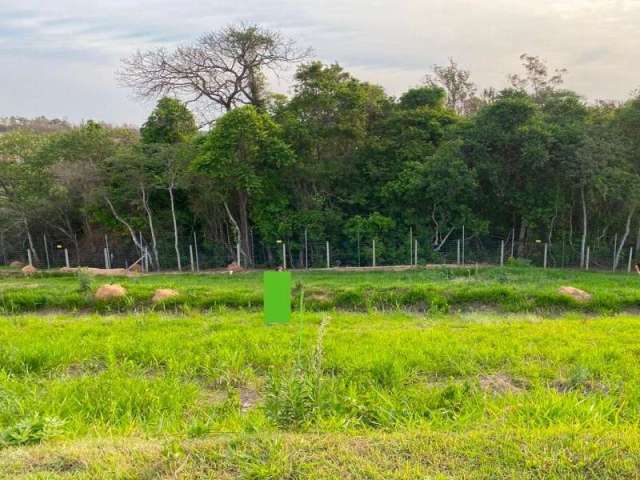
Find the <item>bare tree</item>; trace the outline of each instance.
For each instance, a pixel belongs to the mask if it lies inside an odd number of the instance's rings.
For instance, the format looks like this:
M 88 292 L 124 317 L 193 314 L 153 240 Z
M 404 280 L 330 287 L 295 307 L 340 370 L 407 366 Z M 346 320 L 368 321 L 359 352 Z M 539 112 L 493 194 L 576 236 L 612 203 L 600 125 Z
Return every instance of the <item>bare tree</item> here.
M 443 87 L 447 94 L 447 106 L 462 115 L 470 113 L 474 97 L 475 99 L 476 86 L 470 79 L 471 75 L 469 71 L 462 68 L 451 58 L 449 58 L 449 64 L 445 66 L 434 65 L 432 74 L 426 75 L 425 80 L 426 85 Z
M 545 62 L 538 57 L 523 53 L 520 57 L 522 64 L 525 70 L 524 76 L 513 74 L 508 75 L 508 80 L 514 88 L 522 90 L 530 90 L 534 97 L 542 98 L 545 94 L 553 91 L 564 82 L 563 75 L 567 73 L 567 69 L 555 69 L 551 76 Z
M 173 52 L 163 48 L 145 51 L 139 51 L 122 61 L 123 67 L 118 73 L 120 83 L 133 89 L 138 97 L 146 99 L 172 95 L 181 99 L 201 113 L 209 113 L 212 109 L 228 111 L 238 105 L 251 104 L 260 107 L 264 104 L 265 74 L 267 70 L 276 74 L 288 64 L 300 61 L 308 55 L 308 51 L 299 50 L 293 41 L 276 32 L 251 24 L 229 25 L 219 31 L 214 31 L 201 36 L 194 44 L 179 46 Z

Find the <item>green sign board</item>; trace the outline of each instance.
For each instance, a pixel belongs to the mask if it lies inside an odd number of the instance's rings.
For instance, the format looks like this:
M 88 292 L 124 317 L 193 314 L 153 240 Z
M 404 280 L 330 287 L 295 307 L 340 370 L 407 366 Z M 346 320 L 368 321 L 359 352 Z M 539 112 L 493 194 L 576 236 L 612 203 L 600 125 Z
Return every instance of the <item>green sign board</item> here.
M 265 321 L 268 323 L 280 323 L 289 322 L 291 315 L 291 272 L 268 271 L 264 273 L 264 305 Z

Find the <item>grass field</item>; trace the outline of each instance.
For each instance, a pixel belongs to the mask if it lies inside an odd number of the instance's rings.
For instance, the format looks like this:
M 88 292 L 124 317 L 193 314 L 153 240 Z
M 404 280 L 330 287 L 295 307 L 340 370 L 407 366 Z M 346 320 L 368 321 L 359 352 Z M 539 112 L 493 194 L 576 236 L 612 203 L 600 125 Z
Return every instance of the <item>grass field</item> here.
M 294 274 L 309 297 L 323 296 L 311 312 L 296 312 L 289 325 L 265 326 L 262 319 L 260 276 L 151 276 L 123 280 L 131 297 L 119 305 L 95 305 L 74 277 L 0 278 L 5 315 L 0 317 L 0 478 L 36 479 L 241 478 L 253 479 L 522 478 L 637 478 L 640 465 L 640 315 L 605 312 L 632 309 L 638 304 L 634 276 L 516 269 L 494 270 Z M 148 298 L 158 286 L 174 286 L 184 293 L 175 306 L 151 309 Z M 583 288 L 595 296 L 590 306 L 557 300 L 556 287 L 567 284 Z M 424 292 L 439 300 L 419 309 L 415 301 L 388 302 L 408 292 Z M 367 299 L 342 304 L 337 299 L 346 293 Z M 509 301 L 487 292 L 510 291 Z M 65 305 L 62 299 L 80 299 Z
M 444 312 L 488 308 L 506 312 L 575 311 L 606 313 L 637 309 L 640 305 L 640 277 L 636 275 L 564 270 L 547 270 L 532 268 L 471 268 L 414 269 L 399 272 L 377 271 L 360 272 L 298 271 L 293 273 L 294 282 L 305 289 L 306 309 L 322 311 L 335 308 L 349 311 L 403 310 Z M 262 309 L 262 274 L 258 272 L 231 275 L 223 274 L 147 275 L 130 278 L 79 278 L 75 275 L 43 274 L 27 277 L 17 274 L 0 276 L 0 313 L 8 314 L 48 310 L 113 312 L 146 311 L 153 307 L 150 300 L 156 288 L 176 288 L 181 295 L 156 308 L 164 311 L 215 310 L 225 308 Z M 127 289 L 127 297 L 117 302 L 95 302 L 92 292 L 102 283 L 118 282 Z M 565 285 L 582 288 L 594 296 L 590 302 L 580 303 L 558 293 L 558 288 Z

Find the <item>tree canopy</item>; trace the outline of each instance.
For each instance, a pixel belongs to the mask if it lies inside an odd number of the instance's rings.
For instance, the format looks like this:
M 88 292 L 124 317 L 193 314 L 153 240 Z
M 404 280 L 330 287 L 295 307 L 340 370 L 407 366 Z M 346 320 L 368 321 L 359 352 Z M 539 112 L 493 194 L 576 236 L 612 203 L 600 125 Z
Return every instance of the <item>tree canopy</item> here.
M 207 34 L 192 45 L 169 51 L 140 52 L 126 61 L 126 80 L 143 95 L 161 97 L 139 131 L 91 122 L 74 127 L 62 122 L 12 120 L 0 135 L 0 223 L 5 259 L 31 248 L 37 254 L 40 234 L 72 244 L 80 263 L 81 251 L 99 252 L 105 235 L 141 256 L 148 248 L 152 266 L 181 267 L 187 258 L 187 245 L 197 241 L 211 248 L 220 263 L 235 257 L 238 244 L 244 265 L 272 264 L 278 261 L 277 241 L 284 241 L 299 256 L 288 263 L 303 265 L 302 248 L 309 240 L 316 254 L 328 240 L 345 251 L 365 253 L 373 238 L 378 238 L 378 253 L 388 262 L 406 262 L 407 231 L 421 240 L 425 256 L 435 260 L 464 227 L 467 236 L 479 240 L 506 239 L 519 240 L 517 255 L 526 256 L 529 241 L 560 242 L 584 264 L 586 244 L 613 248 L 618 262 L 625 247 L 640 245 L 640 97 L 617 103 L 591 102 L 562 87 L 564 69 L 551 70 L 537 56 L 522 55 L 523 73 L 509 75 L 509 88 L 478 90 L 469 72 L 452 60 L 445 66 L 436 66 L 423 83 L 394 98 L 377 85 L 359 79 L 339 65 L 312 61 L 297 65 L 290 96 L 269 93 L 266 71 L 300 61 L 304 56 L 289 39 L 258 26 L 242 25 Z M 223 111 L 207 129 L 197 129 L 198 103 L 205 98 Z M 353 263 L 355 258 L 337 255 L 336 262 Z

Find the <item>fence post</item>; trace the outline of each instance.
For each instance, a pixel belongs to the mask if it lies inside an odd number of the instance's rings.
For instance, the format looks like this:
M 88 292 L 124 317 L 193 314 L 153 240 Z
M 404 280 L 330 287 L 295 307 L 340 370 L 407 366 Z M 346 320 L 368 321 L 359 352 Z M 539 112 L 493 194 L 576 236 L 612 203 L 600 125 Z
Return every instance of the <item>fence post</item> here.
M 360 246 L 360 232 L 358 229 L 357 234 L 357 253 L 358 267 L 362 266 L 361 265 Z
M 504 244 L 504 240 L 501 240 L 500 255 L 500 266 L 503 267 L 504 265 L 504 249 L 505 245 Z
M 372 266 L 375 267 L 376 265 L 376 243 L 375 239 L 373 239 L 372 244 Z
M 627 270 L 629 274 L 631 272 L 633 253 L 633 247 L 630 247 L 629 252 L 628 265 Z
M 43 234 L 43 239 L 45 254 L 46 261 L 47 265 L 47 269 L 50 269 L 50 262 L 48 250 L 47 240 L 46 233 Z
M 27 249 L 28 265 L 32 266 L 32 253 L 30 249 Z
M 286 243 L 284 242 L 282 242 L 282 257 L 283 261 L 282 265 L 284 270 L 288 269 L 287 268 L 286 249 Z
M 193 249 L 193 247 L 190 243 L 189 248 L 189 252 L 191 271 L 193 272 L 195 271 L 195 267 Z
M 108 248 L 104 247 L 103 250 L 104 257 L 105 269 L 109 269 L 109 263 L 108 252 Z
M 548 243 L 545 243 L 544 246 L 544 253 L 543 268 L 545 269 L 547 268 L 548 260 Z
M 586 255 L 586 259 L 585 264 L 586 270 L 589 270 L 590 262 L 590 248 L 591 247 L 587 246 Z
M 462 228 L 462 232 L 461 251 L 461 260 L 463 266 L 465 263 L 465 227 L 463 224 Z
M 108 240 L 108 236 L 109 235 L 105 234 L 105 246 L 106 254 L 105 259 L 106 257 L 106 262 L 105 268 L 111 268 L 111 263 L 110 250 Z
M 305 226 L 304 237 L 304 247 L 305 269 L 308 269 L 308 230 Z
M 237 242 L 236 247 L 236 264 L 239 266 L 241 266 L 240 260 L 241 262 L 240 253 L 240 242 Z
M 515 228 L 512 229 L 511 248 L 511 258 L 514 258 L 515 252 Z
M 414 264 L 417 268 L 418 264 L 418 241 L 416 238 L 414 241 Z
M 461 250 L 460 239 L 458 239 L 457 242 L 457 251 L 456 264 L 459 265 L 460 265 L 461 261 Z
M 409 237 L 410 255 L 410 260 L 409 264 L 411 265 L 413 262 L 414 255 L 413 250 L 413 236 L 412 227 L 410 227 Z
M 64 250 L 65 260 L 65 264 L 66 268 L 70 268 L 70 266 L 68 250 L 66 247 Z
M 196 271 L 198 272 L 200 271 L 199 262 L 199 257 L 197 240 L 197 236 L 195 230 L 193 231 L 194 243 L 195 257 Z
M 7 259 L 5 245 L 4 236 L 4 232 L 0 231 L 0 254 L 2 258 L 3 263 L 7 264 Z
M 330 267 L 330 245 L 329 241 L 326 241 L 326 268 L 329 269 Z

